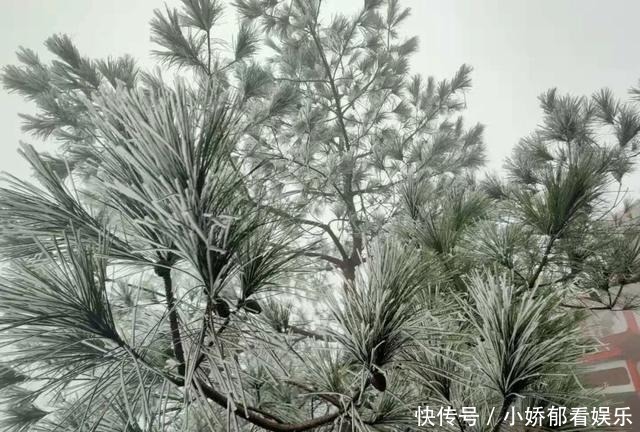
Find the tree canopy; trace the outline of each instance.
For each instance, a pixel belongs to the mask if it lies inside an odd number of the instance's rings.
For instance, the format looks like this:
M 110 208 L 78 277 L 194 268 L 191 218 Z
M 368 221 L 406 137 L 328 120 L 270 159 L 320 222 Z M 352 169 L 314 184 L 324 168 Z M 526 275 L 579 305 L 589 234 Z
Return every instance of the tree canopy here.
M 410 57 L 418 48 L 417 37 L 405 38 L 400 28 L 410 12 L 396 0 L 365 0 L 356 15 L 327 15 L 320 0 L 238 0 L 227 6 L 216 0 L 182 0 L 180 9 L 157 9 L 150 27 L 160 70 L 143 71 L 130 56 L 100 60 L 83 57 L 67 35 L 54 35 L 44 43 L 54 60 L 47 64 L 31 49 L 18 50 L 19 65 L 3 68 L 3 85 L 36 104 L 36 115 L 23 115 L 24 131 L 55 143 L 55 152 L 44 153 L 25 143 L 20 150 L 33 169 L 34 182 L 4 174 L 0 195 L 0 255 L 6 263 L 0 283 L 0 335 L 6 360 L 0 366 L 4 429 L 11 432 L 42 431 L 408 431 L 421 429 L 414 414 L 419 406 L 450 407 L 457 411 L 439 430 L 498 432 L 509 408 L 598 405 L 600 395 L 580 384 L 580 359 L 596 346 L 582 328 L 586 310 L 636 307 L 624 287 L 640 280 L 640 236 L 636 220 L 614 217 L 623 201 L 622 180 L 633 168 L 638 151 L 640 90 L 632 90 L 628 101 L 620 101 L 606 88 L 588 97 L 561 95 L 555 88 L 541 95 L 542 125 L 515 146 L 502 174 L 484 173 L 483 126 L 464 124 L 465 93 L 471 89 L 471 66 L 463 65 L 450 79 L 438 80 L 410 72 Z M 223 12 L 240 17 L 236 35 L 225 45 L 212 35 Z M 480 420 L 475 426 L 460 415 L 463 407 L 475 407 Z

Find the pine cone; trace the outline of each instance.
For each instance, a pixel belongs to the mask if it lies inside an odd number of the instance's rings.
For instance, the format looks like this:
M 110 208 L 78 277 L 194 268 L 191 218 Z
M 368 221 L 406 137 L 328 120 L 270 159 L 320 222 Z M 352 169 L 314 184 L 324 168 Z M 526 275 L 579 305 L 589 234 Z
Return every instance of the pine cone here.
M 387 385 L 386 379 L 384 375 L 380 371 L 376 370 L 371 373 L 370 380 L 372 386 L 377 390 L 381 392 L 382 392 L 386 391 Z
M 262 311 L 262 309 L 260 305 L 256 300 L 250 299 L 246 301 L 245 300 L 244 306 L 245 310 L 250 313 L 256 314 L 260 314 Z
M 214 310 L 217 315 L 223 318 L 225 318 L 229 317 L 230 313 L 230 307 L 229 305 L 224 299 L 220 298 L 216 298 L 214 301 Z

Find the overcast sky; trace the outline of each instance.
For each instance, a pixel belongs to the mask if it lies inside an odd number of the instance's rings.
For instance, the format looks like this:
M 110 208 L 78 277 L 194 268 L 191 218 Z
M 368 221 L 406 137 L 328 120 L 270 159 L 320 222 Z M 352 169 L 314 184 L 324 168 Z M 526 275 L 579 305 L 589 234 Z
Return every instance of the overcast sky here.
M 640 76 L 640 58 L 635 49 L 640 36 L 640 1 L 634 0 L 400 0 L 405 5 L 411 7 L 413 13 L 404 28 L 406 36 L 418 35 L 421 48 L 412 60 L 412 71 L 441 78 L 449 78 L 463 62 L 474 66 L 473 87 L 467 98 L 469 108 L 465 116 L 469 123 L 481 122 L 486 125 L 486 141 L 492 168 L 500 168 L 503 160 L 520 138 L 532 132 L 542 118 L 536 97 L 550 87 L 558 87 L 560 91 L 587 95 L 604 86 L 610 87 L 618 96 L 626 98 L 628 89 L 637 83 Z M 164 2 L 151 0 L 2 0 L 0 19 L 0 65 L 15 63 L 15 50 L 20 44 L 44 54 L 43 41 L 53 33 L 67 33 L 73 38 L 82 54 L 91 57 L 131 54 L 144 65 L 153 66 L 148 24 L 154 8 L 161 7 Z M 0 126 L 3 141 L 0 150 L 0 169 L 23 177 L 28 171 L 16 152 L 19 140 L 34 141 L 21 133 L 18 112 L 31 112 L 33 107 L 18 96 L 0 91 Z M 329 10 L 345 12 L 359 8 L 361 0 L 328 0 Z M 236 20 L 229 8 L 219 33 L 229 39 Z M 628 186 L 635 191 L 640 191 L 639 175 L 634 175 Z M 167 4 L 176 5 L 178 0 L 171 0 Z

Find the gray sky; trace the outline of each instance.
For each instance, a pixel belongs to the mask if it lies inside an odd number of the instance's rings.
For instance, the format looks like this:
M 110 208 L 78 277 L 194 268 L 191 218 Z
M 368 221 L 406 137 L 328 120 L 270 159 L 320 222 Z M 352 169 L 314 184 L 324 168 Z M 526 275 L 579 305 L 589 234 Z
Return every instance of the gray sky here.
M 550 87 L 558 87 L 560 91 L 587 95 L 604 86 L 611 87 L 618 96 L 625 98 L 627 90 L 640 80 L 640 57 L 633 49 L 640 38 L 640 27 L 637 23 L 640 12 L 640 1 L 630 0 L 404 0 L 403 4 L 412 8 L 412 14 L 404 28 L 407 36 L 416 35 L 420 37 L 420 50 L 413 58 L 412 71 L 441 78 L 450 78 L 462 62 L 474 66 L 473 87 L 467 98 L 469 108 L 465 116 L 469 123 L 482 122 L 487 127 L 485 136 L 492 168 L 498 168 L 520 138 L 532 132 L 542 118 L 536 97 Z M 97 57 L 129 53 L 145 65 L 154 65 L 150 57 L 149 22 L 154 8 L 161 7 L 164 2 L 152 0 L 1 0 L 0 29 L 0 65 L 15 63 L 15 49 L 20 45 L 35 49 L 44 55 L 43 41 L 53 33 L 67 33 L 73 38 L 83 55 Z M 33 108 L 18 96 L 1 91 L 0 96 L 0 128 L 3 140 L 0 150 L 0 169 L 22 176 L 28 171 L 15 151 L 19 140 L 34 141 L 21 133 L 18 112 L 30 112 Z M 358 9 L 362 0 L 328 0 L 328 9 L 345 12 Z M 219 34 L 229 40 L 235 19 L 230 8 Z M 640 191 L 640 175 L 635 174 L 628 183 L 630 190 Z M 168 4 L 176 5 L 178 0 L 169 0 Z

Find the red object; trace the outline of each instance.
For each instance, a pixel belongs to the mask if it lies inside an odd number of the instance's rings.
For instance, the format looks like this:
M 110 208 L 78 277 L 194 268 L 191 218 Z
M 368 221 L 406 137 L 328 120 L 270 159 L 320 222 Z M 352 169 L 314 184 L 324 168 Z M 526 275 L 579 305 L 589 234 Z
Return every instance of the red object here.
M 585 375 L 585 384 L 595 387 L 604 387 L 603 391 L 610 397 L 613 406 L 626 406 L 630 407 L 632 425 L 628 430 L 640 432 L 640 374 L 639 370 L 640 362 L 640 316 L 633 311 L 604 311 L 595 315 L 596 320 L 595 325 L 596 329 L 600 334 L 598 338 L 603 343 L 603 350 L 597 353 L 585 357 L 585 361 L 588 366 L 588 371 Z

